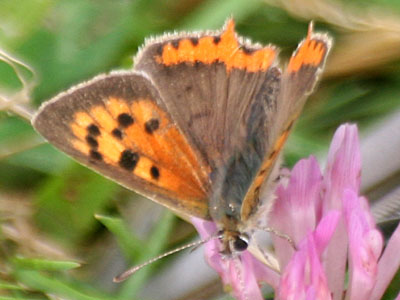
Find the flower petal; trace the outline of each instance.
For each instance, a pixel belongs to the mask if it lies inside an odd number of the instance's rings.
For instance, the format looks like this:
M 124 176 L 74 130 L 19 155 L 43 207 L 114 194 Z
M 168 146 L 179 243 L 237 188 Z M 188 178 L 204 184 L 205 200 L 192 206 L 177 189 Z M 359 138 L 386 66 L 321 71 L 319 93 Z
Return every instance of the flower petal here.
M 326 216 L 322 218 L 313 234 L 316 246 L 317 251 L 320 256 L 328 245 L 336 229 L 341 216 L 341 213 L 338 211 L 332 210 L 334 211 L 329 212 Z
M 348 188 L 352 189 L 358 193 L 360 184 L 361 160 L 361 156 L 359 146 L 358 131 L 356 125 L 345 124 L 340 126 L 336 131 L 329 150 L 326 169 L 325 168 L 324 182 L 326 190 L 326 195 L 324 201 L 325 205 L 324 210 L 336 209 L 341 209 L 342 205 L 342 198 L 344 190 Z
M 253 263 L 260 263 L 256 261 L 248 251 L 244 251 L 239 257 L 229 259 L 231 275 L 230 273 L 231 285 L 233 289 L 235 297 L 240 300 L 247 300 L 251 299 L 258 300 L 262 300 L 264 299 L 258 284 L 257 279 L 253 270 Z
M 281 279 L 281 283 L 279 289 L 279 299 L 283 300 L 288 299 L 331 299 L 330 292 L 327 284 L 327 280 L 320 260 L 323 252 L 333 234 L 340 216 L 340 212 L 334 211 L 323 218 L 313 233 L 308 234 L 306 238 L 300 243 L 299 248 L 293 256 L 283 273 Z
M 381 258 L 380 259 L 378 265 L 378 274 L 376 283 L 370 299 L 380 299 L 396 273 L 400 267 L 400 222 L 389 240 Z M 396 299 L 400 299 L 400 293 Z
M 335 133 L 329 151 L 324 178 L 324 185 L 325 193 L 323 197 L 323 208 L 324 214 L 333 209 L 342 210 L 343 191 L 348 188 L 353 190 L 358 194 L 360 182 L 361 160 L 359 145 L 357 126 L 355 125 L 346 124 L 339 127 Z M 326 273 L 328 277 L 329 286 L 335 298 L 340 299 L 343 293 L 346 267 L 347 253 L 347 234 L 344 221 L 340 220 L 327 250 L 326 259 L 324 263 Z
M 294 167 L 291 173 L 290 180 L 286 187 L 280 185 L 276 192 L 277 197 L 270 215 L 269 226 L 278 232 L 288 235 L 296 244 L 306 236 L 306 234 L 315 228 L 317 220 L 316 219 L 318 204 L 320 200 L 320 192 L 322 177 L 318 164 L 315 158 L 311 156 L 310 158 L 300 160 Z M 289 246 L 287 241 L 280 237 L 272 235 L 276 252 L 282 269 L 284 268 L 294 252 L 293 248 Z
M 344 193 L 344 208 L 345 212 L 347 229 L 349 238 L 349 270 L 350 274 L 349 283 L 349 287 L 347 292 L 349 299 L 356 300 L 369 299 L 377 278 L 378 264 L 378 260 L 382 250 L 383 244 L 383 240 L 381 235 L 375 228 L 370 226 L 369 217 L 370 212 L 362 208 L 361 199 L 353 190 L 347 189 Z
M 279 299 L 283 300 L 320 299 L 331 299 L 330 293 L 325 275 L 316 247 L 312 233 L 302 243 L 298 251 L 294 255 L 292 259 L 289 263 L 282 276 L 281 283 L 279 289 Z

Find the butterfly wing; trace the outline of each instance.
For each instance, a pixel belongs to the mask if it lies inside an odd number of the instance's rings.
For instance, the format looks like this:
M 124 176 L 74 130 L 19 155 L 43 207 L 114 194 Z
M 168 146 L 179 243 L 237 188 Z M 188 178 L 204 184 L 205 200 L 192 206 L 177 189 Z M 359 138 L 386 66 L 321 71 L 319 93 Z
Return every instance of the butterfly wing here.
M 209 218 L 207 201 L 208 187 L 208 169 L 197 158 L 191 147 L 169 114 L 156 89 L 146 76 L 138 72 L 117 72 L 109 75 L 102 75 L 86 83 L 79 85 L 47 102 L 42 106 L 33 121 L 33 125 L 39 133 L 55 146 L 86 166 L 133 190 L 182 214 L 198 216 L 205 219 Z
M 222 31 L 167 36 L 148 42 L 136 59 L 135 72 L 119 73 L 98 77 L 57 97 L 43 106 L 33 121 L 35 128 L 53 144 L 82 163 L 120 183 L 178 212 L 221 222 L 227 217 L 234 220 L 246 220 L 254 211 L 258 204 L 258 192 L 263 181 L 268 177 L 285 140 L 305 101 L 303 96 L 311 90 L 329 47 L 328 38 L 310 33 L 293 57 L 282 79 L 280 70 L 275 66 L 277 50 L 272 46 L 263 47 L 245 42 L 235 35 L 233 21 L 229 20 Z M 320 49 L 321 45 L 326 47 L 325 51 Z
M 210 195 L 210 213 L 213 219 L 218 222 L 227 215 L 232 215 L 236 218 L 240 218 L 240 209 L 244 196 L 261 164 L 266 150 L 265 146 L 271 143 L 267 128 L 272 125 L 280 81 L 280 70 L 275 67 L 277 51 L 273 46 L 262 47 L 245 42 L 235 35 L 233 20 L 229 20 L 222 31 L 172 35 L 164 39 L 150 40 L 136 58 L 135 69 L 142 71 L 149 75 L 159 91 L 169 111 L 190 142 L 211 169 L 210 177 L 212 189 Z
M 243 202 L 241 213 L 241 220 L 245 221 L 255 213 L 259 204 L 259 196 L 261 187 L 264 186 L 268 188 L 270 182 L 264 183 L 269 177 L 276 163 L 285 142 L 295 122 L 299 116 L 308 96 L 312 91 L 316 83 L 321 72 L 332 43 L 331 39 L 327 34 L 313 33 L 313 25 L 311 22 L 307 37 L 299 45 L 297 49 L 293 54 L 288 65 L 282 75 L 281 88 L 276 104 L 277 105 L 272 126 L 268 128 L 268 136 L 275 142 L 267 144 L 265 155 L 262 163 L 252 184 L 248 190 Z
M 169 111 L 190 142 L 211 168 L 210 214 L 215 221 L 224 223 L 223 227 L 236 226 L 239 219 L 244 222 L 254 213 L 258 205 L 260 188 L 262 184 L 270 175 L 285 141 L 306 100 L 306 96 L 312 89 L 330 46 L 330 40 L 325 36 L 314 34 L 311 28 L 308 36 L 293 56 L 283 75 L 276 66 L 277 50 L 272 46 L 262 47 L 245 42 L 235 35 L 233 21 L 229 19 L 222 31 L 168 36 L 167 39 L 151 40 L 138 56 L 136 60 L 135 68 L 147 72 L 159 90 Z M 225 222 L 227 218 L 235 221 Z

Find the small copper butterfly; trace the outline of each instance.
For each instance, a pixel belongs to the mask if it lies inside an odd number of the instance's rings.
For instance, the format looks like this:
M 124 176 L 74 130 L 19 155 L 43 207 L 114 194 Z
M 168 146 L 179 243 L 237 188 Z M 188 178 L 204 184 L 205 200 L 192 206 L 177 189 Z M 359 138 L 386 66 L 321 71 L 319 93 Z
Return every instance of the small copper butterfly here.
M 171 34 L 148 40 L 136 56 L 134 70 L 114 72 L 97 77 L 74 87 L 42 105 L 32 122 L 35 129 L 52 144 L 81 163 L 128 188 L 137 192 L 183 215 L 194 216 L 213 221 L 218 225 L 223 244 L 222 252 L 229 254 L 246 249 L 252 222 L 261 203 L 259 195 L 262 188 L 268 188 L 281 150 L 306 101 L 306 97 L 312 90 L 322 69 L 331 45 L 331 39 L 326 34 L 314 33 L 311 25 L 307 36 L 300 44 L 283 71 L 277 66 L 278 49 L 271 45 L 263 47 L 243 39 L 235 33 L 233 20 L 229 19 L 221 31 Z

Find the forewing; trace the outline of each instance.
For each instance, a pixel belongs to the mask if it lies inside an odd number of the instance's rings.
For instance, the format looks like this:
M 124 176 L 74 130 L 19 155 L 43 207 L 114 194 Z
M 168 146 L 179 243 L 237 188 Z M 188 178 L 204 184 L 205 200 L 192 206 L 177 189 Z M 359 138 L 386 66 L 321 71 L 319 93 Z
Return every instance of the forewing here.
M 323 68 L 327 56 L 331 47 L 332 42 L 330 37 L 325 34 L 313 33 L 313 27 L 311 22 L 306 39 L 302 41 L 297 49 L 293 54 L 286 69 L 282 75 L 281 87 L 277 103 L 277 107 L 272 126 L 268 128 L 268 135 L 273 143 L 269 143 L 266 148 L 265 156 L 252 185 L 249 189 L 243 202 L 241 217 L 242 221 L 246 221 L 251 216 L 255 213 L 259 204 L 259 197 L 261 186 L 269 187 L 268 179 L 271 173 L 274 168 L 280 153 L 292 128 L 294 123 L 299 116 L 308 96 L 312 91 Z M 267 182 L 263 185 L 266 180 Z
M 212 188 L 210 199 L 210 213 L 215 221 L 219 221 L 226 215 L 240 217 L 240 208 L 244 197 L 261 164 L 270 139 L 267 129 L 272 121 L 270 112 L 275 111 L 281 72 L 275 67 L 277 51 L 273 46 L 262 47 L 245 42 L 235 35 L 233 20 L 229 20 L 221 32 L 204 32 L 190 35 L 184 34 L 153 40 L 140 52 L 136 60 L 135 68 L 148 74 L 158 89 L 169 111 L 191 143 L 211 169 L 210 177 Z
M 108 75 L 103 75 L 61 94 L 41 107 L 32 124 L 49 142 L 81 163 L 130 189 L 135 191 L 179 213 L 208 219 L 208 168 L 202 164 L 164 105 L 157 90 L 146 76 L 138 72 L 121 72 Z

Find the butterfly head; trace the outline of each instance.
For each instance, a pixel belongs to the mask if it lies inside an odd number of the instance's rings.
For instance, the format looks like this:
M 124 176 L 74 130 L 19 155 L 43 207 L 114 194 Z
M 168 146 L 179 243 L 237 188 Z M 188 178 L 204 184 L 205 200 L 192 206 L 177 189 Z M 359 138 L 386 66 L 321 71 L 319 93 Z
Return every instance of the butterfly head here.
M 238 254 L 239 254 L 247 249 L 249 245 L 249 235 L 245 233 L 242 233 L 238 231 L 235 231 L 221 230 L 218 235 L 222 244 L 221 253 L 222 254 L 228 256 L 232 256 Z

